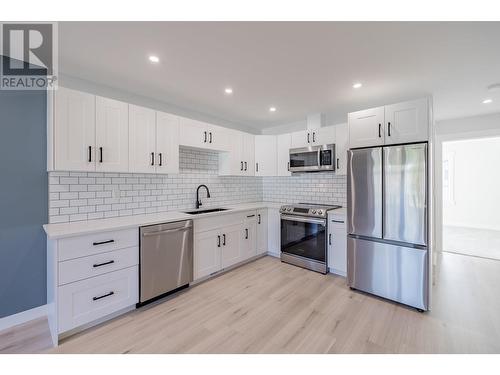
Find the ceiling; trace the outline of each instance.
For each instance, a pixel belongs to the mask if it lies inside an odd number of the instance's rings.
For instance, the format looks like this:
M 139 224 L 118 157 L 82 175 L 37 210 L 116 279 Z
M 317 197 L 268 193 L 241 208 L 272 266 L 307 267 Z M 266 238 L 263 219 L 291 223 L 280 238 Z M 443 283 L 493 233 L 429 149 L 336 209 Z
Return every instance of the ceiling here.
M 62 73 L 214 116 L 258 130 L 303 120 L 309 113 L 326 112 L 330 123 L 344 122 L 348 112 L 430 94 L 434 95 L 434 111 L 436 120 L 461 117 L 500 111 L 500 92 L 487 92 L 487 85 L 500 82 L 500 22 L 407 22 L 123 22 L 61 22 L 59 26 L 59 69 Z M 152 53 L 160 58 L 160 64 L 151 64 L 147 59 Z M 351 85 L 359 80 L 364 86 L 356 91 Z M 224 90 L 229 85 L 234 91 L 232 95 L 225 95 Z M 491 104 L 482 104 L 483 98 L 494 98 Z M 277 112 L 269 112 L 269 106 L 276 106 Z

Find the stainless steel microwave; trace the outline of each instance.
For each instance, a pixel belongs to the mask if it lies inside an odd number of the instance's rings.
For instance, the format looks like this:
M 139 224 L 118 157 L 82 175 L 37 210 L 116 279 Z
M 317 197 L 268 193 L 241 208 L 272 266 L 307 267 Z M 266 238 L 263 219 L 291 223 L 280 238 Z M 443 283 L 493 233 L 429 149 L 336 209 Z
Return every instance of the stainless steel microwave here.
M 333 144 L 326 145 L 310 146 L 302 148 L 294 148 L 289 150 L 289 168 L 290 172 L 310 172 L 331 171 L 335 171 L 335 145 Z

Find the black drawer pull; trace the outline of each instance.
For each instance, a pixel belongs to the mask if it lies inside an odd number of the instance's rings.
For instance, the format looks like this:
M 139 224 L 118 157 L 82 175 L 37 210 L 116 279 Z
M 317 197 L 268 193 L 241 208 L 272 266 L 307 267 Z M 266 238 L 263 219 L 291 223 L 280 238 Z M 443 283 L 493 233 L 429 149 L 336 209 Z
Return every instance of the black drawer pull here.
M 108 297 L 114 295 L 114 292 L 112 291 L 108 293 L 107 294 L 95 297 L 93 297 L 93 301 L 96 301 L 100 299 Z
M 251 214 L 253 215 L 247 215 L 246 217 L 248 218 L 255 217 L 255 214 Z
M 114 243 L 114 240 L 112 239 L 110 240 L 109 240 L 98 242 L 93 242 L 93 246 L 96 246 L 105 244 Z
M 95 268 L 111 264 L 115 263 L 114 259 L 103 263 L 95 264 L 92 266 Z

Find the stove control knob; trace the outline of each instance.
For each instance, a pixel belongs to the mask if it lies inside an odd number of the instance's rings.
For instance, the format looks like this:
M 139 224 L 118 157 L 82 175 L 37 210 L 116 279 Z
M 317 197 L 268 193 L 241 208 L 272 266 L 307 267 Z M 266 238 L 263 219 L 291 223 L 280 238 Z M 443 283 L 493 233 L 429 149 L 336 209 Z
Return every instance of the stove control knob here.
M 316 210 L 312 210 L 312 214 L 316 214 Z
M 322 210 L 318 210 L 317 212 L 320 216 L 321 215 L 323 214 Z
M 290 212 L 292 210 L 289 206 L 289 208 L 287 208 L 287 211 Z

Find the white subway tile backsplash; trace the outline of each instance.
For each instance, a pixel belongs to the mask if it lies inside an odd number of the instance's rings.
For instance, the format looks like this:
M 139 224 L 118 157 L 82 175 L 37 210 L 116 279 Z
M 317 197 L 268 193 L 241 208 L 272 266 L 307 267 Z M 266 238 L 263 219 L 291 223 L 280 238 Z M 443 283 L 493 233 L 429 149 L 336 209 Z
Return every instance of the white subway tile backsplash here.
M 204 190 L 199 191 L 204 206 L 217 206 L 258 201 L 270 201 L 284 203 L 303 202 L 340 204 L 345 206 L 346 198 L 346 179 L 342 176 L 336 176 L 331 173 L 304 174 L 287 177 L 248 177 L 218 176 L 218 156 L 217 152 L 180 148 L 180 173 L 176 175 L 165 175 L 86 172 L 49 172 L 49 223 L 98 219 L 194 208 L 197 185 L 205 184 L 210 188 L 211 198 L 207 198 Z

